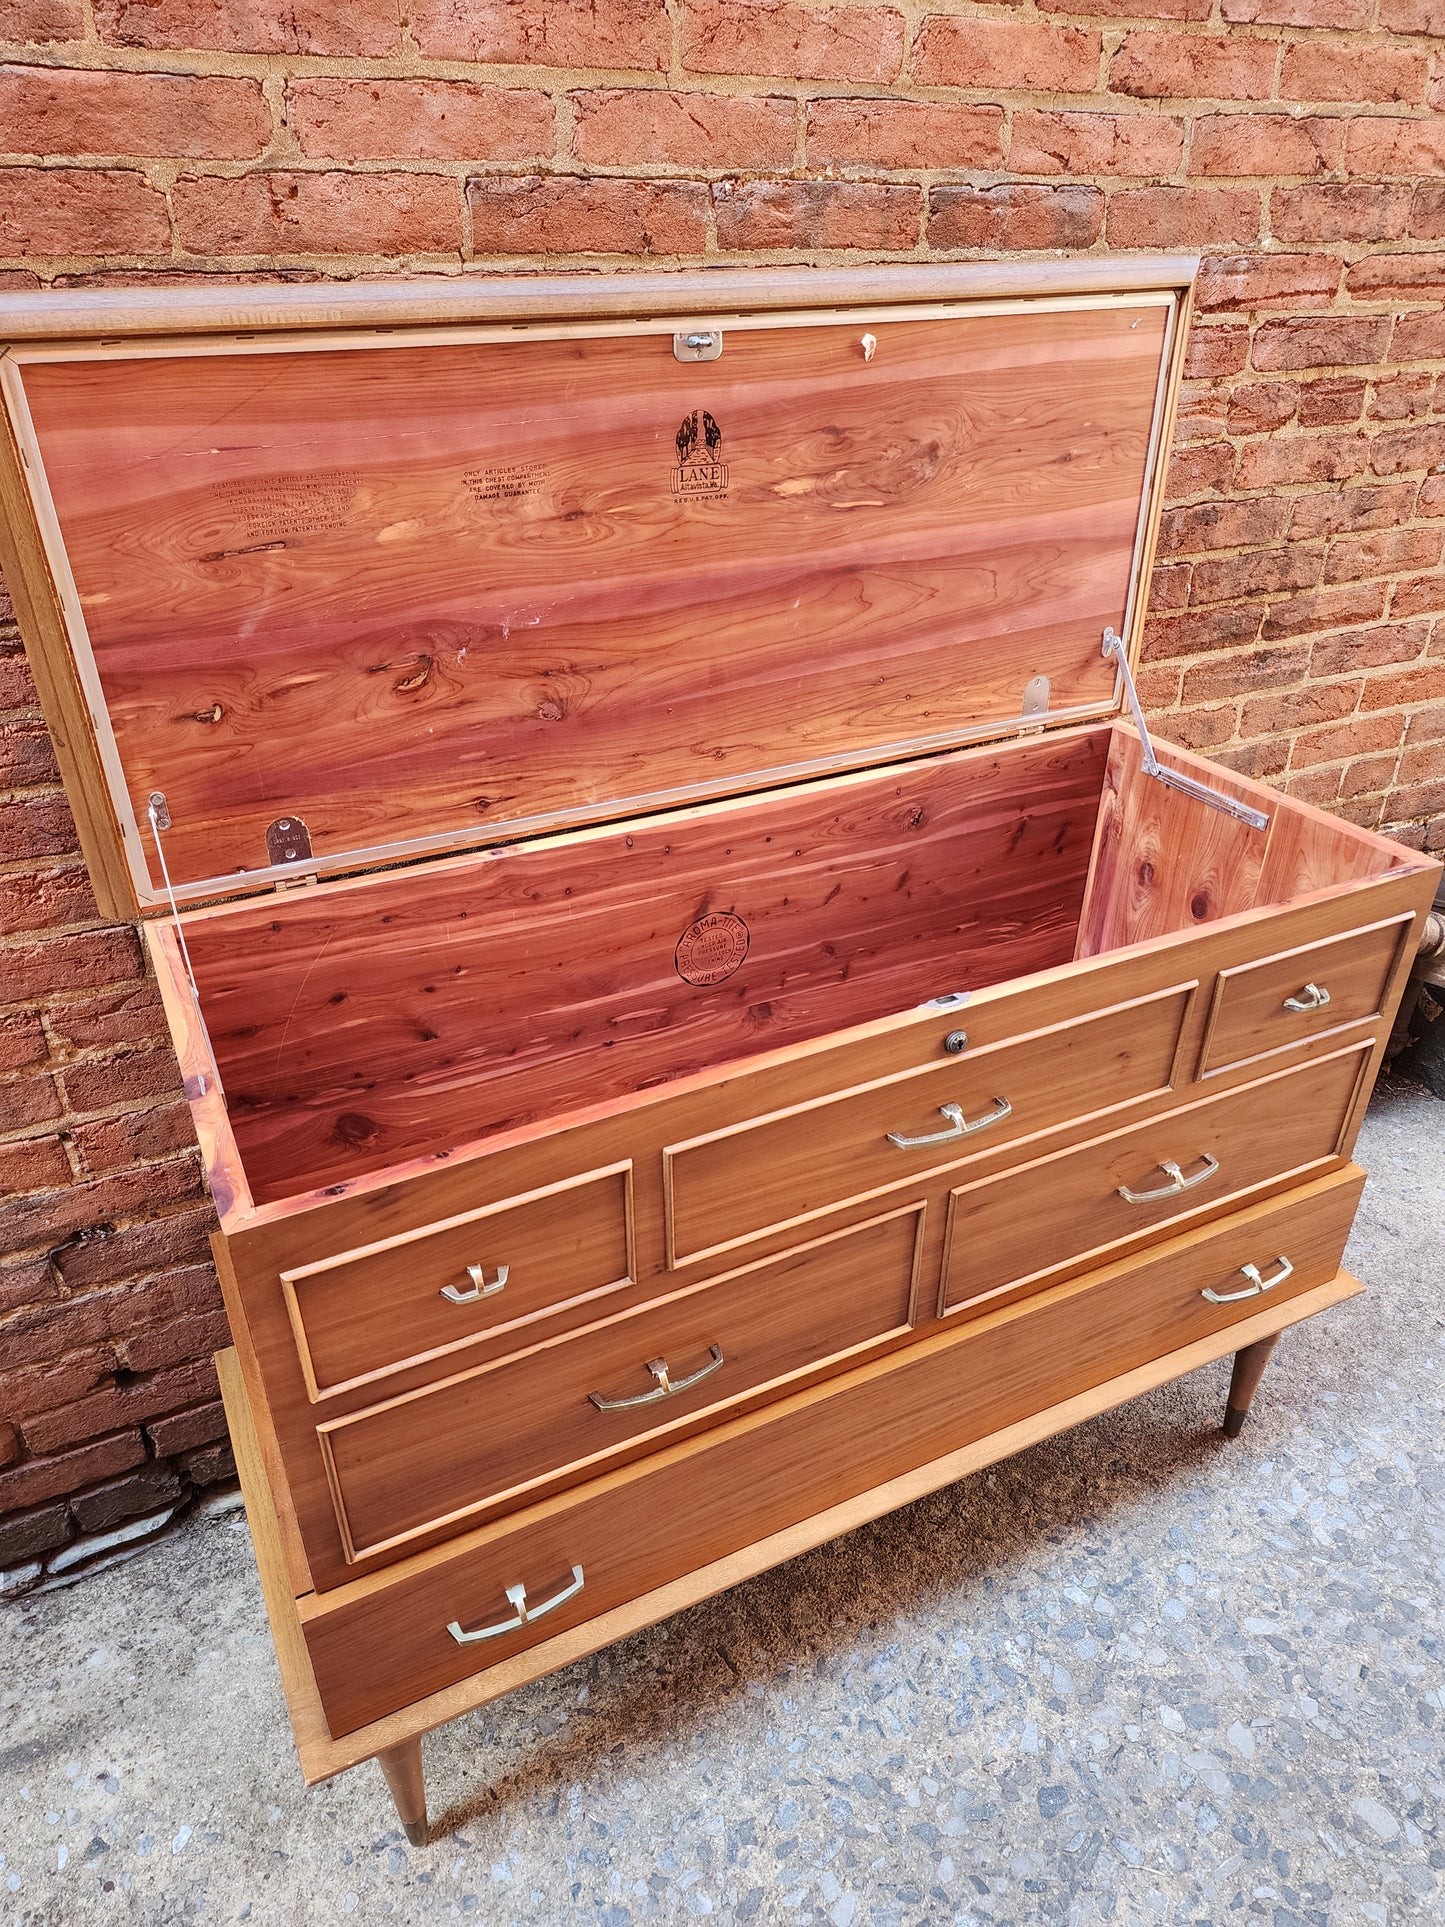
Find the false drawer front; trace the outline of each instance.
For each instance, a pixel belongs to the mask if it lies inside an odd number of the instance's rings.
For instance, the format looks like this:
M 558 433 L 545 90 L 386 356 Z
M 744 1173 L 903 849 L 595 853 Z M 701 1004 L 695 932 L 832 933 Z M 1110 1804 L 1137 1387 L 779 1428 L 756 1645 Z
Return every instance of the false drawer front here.
M 1183 1020 L 1196 985 L 1189 983 L 972 1052 L 967 1049 L 927 1067 L 671 1145 L 664 1152 L 669 1263 L 680 1267 L 755 1237 L 1021 1137 L 1170 1088 Z
M 632 1269 L 631 1165 L 622 1163 L 450 1217 L 442 1222 L 280 1273 L 309 1395 L 315 1400 L 396 1368 L 443 1357 L 541 1312 L 573 1306 L 581 1323 L 598 1294 L 629 1280 Z
M 319 1427 L 338 1521 L 349 1558 L 363 1557 L 522 1494 L 529 1486 L 560 1473 L 577 1480 L 619 1448 L 717 1412 L 742 1396 L 906 1330 L 911 1319 L 924 1217 L 923 1205 L 915 1203 L 561 1338 Z
M 1332 939 L 1273 955 L 1219 973 L 1200 1057 L 1200 1076 L 1206 1078 L 1330 1030 L 1380 1016 L 1391 975 L 1414 918 L 1408 914 Z
M 1017 1289 L 1069 1262 L 1087 1259 L 1186 1215 L 1335 1156 L 1371 1046 L 1367 1043 L 1225 1093 L 953 1191 L 951 1195 L 940 1309 L 950 1311 L 994 1292 Z
M 1275 1303 L 1329 1281 L 1336 1273 L 1364 1175 L 1349 1169 L 1020 1304 L 1011 1305 L 679 1444 L 383 1574 L 300 1602 L 308 1652 L 333 1736 L 344 1733 L 958 1448 L 1247 1317 L 1272 1288 Z M 1247 1265 L 1262 1276 L 1261 1290 L 1239 1301 Z

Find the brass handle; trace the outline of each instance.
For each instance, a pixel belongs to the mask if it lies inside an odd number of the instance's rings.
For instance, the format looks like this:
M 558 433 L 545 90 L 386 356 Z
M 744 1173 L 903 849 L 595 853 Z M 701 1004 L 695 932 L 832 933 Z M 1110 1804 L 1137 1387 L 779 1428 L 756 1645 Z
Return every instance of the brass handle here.
M 1157 1189 L 1137 1192 L 1121 1185 L 1117 1188 L 1118 1194 L 1130 1203 L 1148 1202 L 1171 1197 L 1205 1182 L 1219 1170 L 1219 1164 L 1211 1155 L 1202 1154 L 1202 1170 L 1189 1178 L 1185 1177 L 1180 1166 L 1175 1161 L 1162 1161 L 1158 1167 L 1170 1177 L 1170 1184 Z
M 571 1583 L 540 1605 L 529 1608 L 526 1598 L 526 1588 L 522 1583 L 505 1588 L 505 1596 L 514 1608 L 513 1617 L 467 1633 L 457 1621 L 449 1622 L 446 1629 L 459 1644 L 472 1643 L 504 1635 L 540 1619 L 580 1593 L 584 1585 L 583 1567 L 574 1564 Z
M 472 1283 L 472 1290 L 463 1290 L 451 1284 L 441 1288 L 440 1295 L 456 1304 L 468 1304 L 499 1293 L 508 1281 L 509 1265 L 498 1266 L 496 1277 L 490 1281 L 486 1279 L 484 1266 L 471 1265 L 466 1268 Z
M 665 1357 L 647 1361 L 646 1369 L 657 1382 L 653 1390 L 630 1397 L 610 1398 L 595 1392 L 588 1394 L 589 1400 L 600 1411 L 614 1411 L 652 1404 L 689 1390 L 720 1368 L 725 1361 L 721 1347 L 715 1344 L 709 1347 L 709 1362 L 687 1378 L 673 1381 Z
M 1280 1254 L 1276 1261 L 1279 1268 L 1275 1275 L 1267 1280 L 1263 1278 L 1259 1269 L 1251 1264 L 1242 1265 L 1239 1270 L 1251 1283 L 1247 1289 L 1231 1293 L 1218 1293 L 1210 1288 L 1203 1288 L 1200 1295 L 1213 1304 L 1225 1304 L 1254 1298 L 1270 1290 L 1293 1275 L 1293 1266 L 1287 1258 Z
M 951 1103 L 939 1107 L 942 1115 L 950 1120 L 949 1128 L 941 1132 L 914 1137 L 907 1137 L 895 1132 L 887 1133 L 888 1141 L 901 1148 L 915 1148 L 945 1142 L 983 1130 L 1011 1115 L 1012 1105 L 1007 1099 L 996 1096 L 993 1109 L 972 1121 L 966 1120 L 959 1105 Z
M 1310 982 L 1305 985 L 1298 996 L 1286 998 L 1283 1004 L 1285 1009 L 1295 1012 L 1305 1012 L 1323 1007 L 1329 1004 L 1331 1000 L 1328 989 Z

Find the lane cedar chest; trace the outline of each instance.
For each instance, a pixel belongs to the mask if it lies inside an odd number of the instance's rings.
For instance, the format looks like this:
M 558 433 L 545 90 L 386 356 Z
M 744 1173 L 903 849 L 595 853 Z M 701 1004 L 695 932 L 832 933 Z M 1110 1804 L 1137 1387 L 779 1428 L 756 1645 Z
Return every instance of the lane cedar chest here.
M 414 1839 L 426 1831 L 420 1734 L 577 1655 L 1208 1359 L 1237 1354 L 1226 1430 L 1237 1430 L 1277 1332 L 1359 1289 L 1339 1263 L 1364 1176 L 1348 1159 L 1438 865 L 1149 738 L 1131 695 L 1195 262 L 1134 260 L 4 295 L 4 561 L 103 909 L 144 921 L 220 1223 L 214 1244 L 236 1343 L 219 1362 L 302 1766 L 309 1780 L 378 1755 Z

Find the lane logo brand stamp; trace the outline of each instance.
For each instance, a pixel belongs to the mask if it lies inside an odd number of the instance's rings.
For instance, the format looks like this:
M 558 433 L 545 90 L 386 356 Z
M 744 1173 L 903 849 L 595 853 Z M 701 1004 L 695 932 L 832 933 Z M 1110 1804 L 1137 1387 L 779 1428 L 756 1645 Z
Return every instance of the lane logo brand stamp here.
M 728 468 L 722 457 L 722 432 L 714 416 L 706 410 L 694 410 L 683 418 L 675 437 L 677 464 L 672 473 L 673 493 L 680 499 L 725 496 L 728 489 Z

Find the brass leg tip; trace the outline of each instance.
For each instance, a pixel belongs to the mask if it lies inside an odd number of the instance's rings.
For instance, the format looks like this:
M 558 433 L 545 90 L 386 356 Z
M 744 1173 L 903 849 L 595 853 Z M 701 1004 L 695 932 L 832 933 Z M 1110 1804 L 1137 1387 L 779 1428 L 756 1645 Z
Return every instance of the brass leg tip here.
M 406 1836 L 411 1845 L 418 1847 L 425 1847 L 428 1842 L 428 1829 L 427 1820 L 423 1820 L 403 1823 Z
M 1237 1438 L 1241 1433 L 1247 1414 L 1247 1410 L 1231 1406 L 1227 1406 L 1222 1426 L 1223 1435 L 1228 1439 Z

